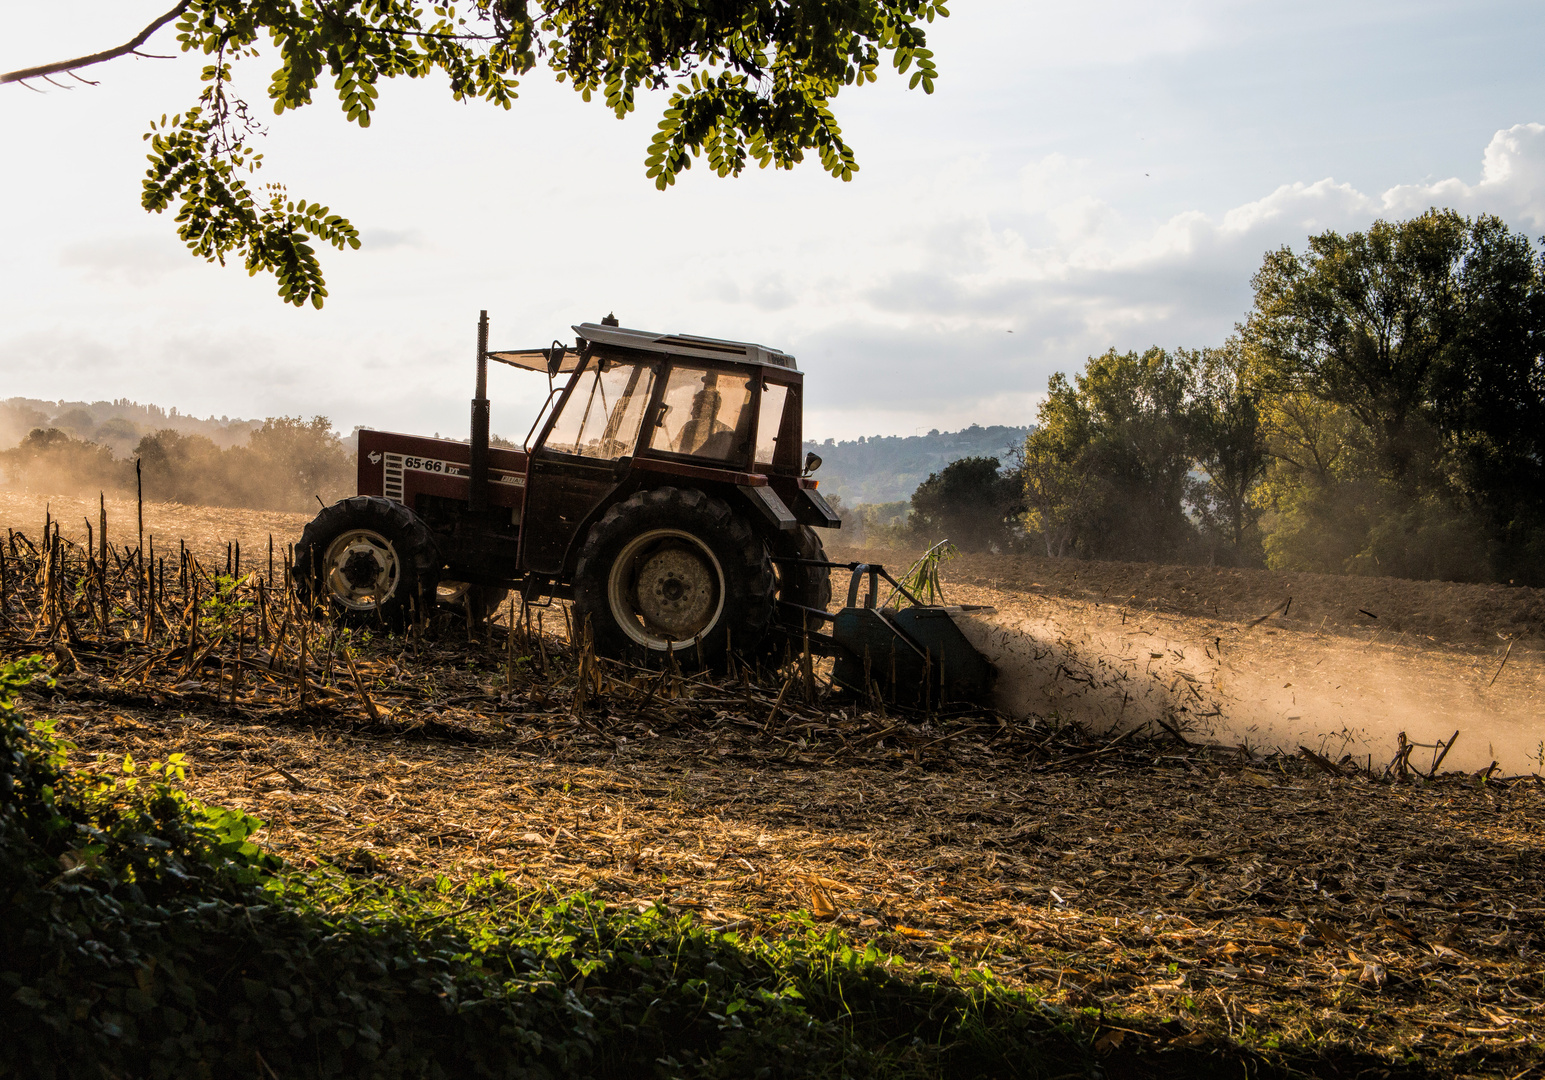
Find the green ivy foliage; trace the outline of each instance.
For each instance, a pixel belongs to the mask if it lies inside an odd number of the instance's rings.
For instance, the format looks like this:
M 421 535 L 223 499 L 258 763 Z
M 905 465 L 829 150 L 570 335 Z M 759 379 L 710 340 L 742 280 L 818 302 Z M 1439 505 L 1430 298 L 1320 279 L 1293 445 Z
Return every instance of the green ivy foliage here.
M 711 931 L 660 906 L 619 911 L 589 897 L 523 893 L 497 873 L 457 887 L 443 878 L 427 889 L 406 889 L 325 866 L 307 875 L 288 869 L 250 840 L 261 822 L 241 812 L 203 807 L 179 790 L 180 760 L 142 766 L 130 759 L 72 771 L 50 723 L 25 721 L 16 699 L 44 670 L 35 657 L 0 671 L 0 1077 L 689 1077 L 1042 1076 L 1093 1065 L 1089 1029 L 1077 1017 L 1005 990 L 987 971 L 956 969 L 951 979 L 898 973 L 891 958 L 796 915 L 767 940 Z
M 188 0 L 176 25 L 180 48 L 207 57 L 199 105 L 153 125 L 146 137 L 152 150 L 141 202 L 155 213 L 175 206 L 179 235 L 195 254 L 223 264 L 228 255 L 243 257 L 249 273 L 272 272 L 285 302 L 320 307 L 327 293 L 312 241 L 357 249 L 360 237 L 350 223 L 323 206 L 290 199 L 277 184 L 256 195 L 244 180 L 263 164 L 248 139 L 259 130 L 245 103 L 230 93 L 233 60 L 258 55 L 265 40 L 281 60 L 265 90 L 276 114 L 308 105 L 326 78 L 349 122 L 369 127 L 383 79 L 444 74 L 454 100 L 481 99 L 507 109 L 518 95 L 519 79 L 542 63 L 589 101 L 598 95 L 619 118 L 633 111 L 638 90 L 674 87 L 645 159 L 646 174 L 663 191 L 701 156 L 720 177 L 738 175 L 752 159 L 761 167 L 791 168 L 813 152 L 830 175 L 849 181 L 858 166 L 830 107 L 841 88 L 874 81 L 886 57 L 911 87 L 932 93 L 937 74 L 924 26 L 949 14 L 943 0 L 686 0 L 649 4 L 633 0 L 471 0 L 425 7 L 402 0 Z

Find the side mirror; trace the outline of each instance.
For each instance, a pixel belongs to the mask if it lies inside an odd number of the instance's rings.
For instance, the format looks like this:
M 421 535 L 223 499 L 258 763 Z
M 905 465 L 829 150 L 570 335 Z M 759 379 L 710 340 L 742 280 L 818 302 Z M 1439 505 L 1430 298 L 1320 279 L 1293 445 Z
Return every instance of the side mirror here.
M 550 349 L 546 350 L 548 357 L 548 373 L 550 377 L 555 376 L 560 373 L 562 364 L 566 354 L 566 347 L 554 340 Z
M 807 475 L 818 470 L 822 464 L 822 460 L 818 455 L 813 452 L 808 452 L 804 464 L 804 471 Z

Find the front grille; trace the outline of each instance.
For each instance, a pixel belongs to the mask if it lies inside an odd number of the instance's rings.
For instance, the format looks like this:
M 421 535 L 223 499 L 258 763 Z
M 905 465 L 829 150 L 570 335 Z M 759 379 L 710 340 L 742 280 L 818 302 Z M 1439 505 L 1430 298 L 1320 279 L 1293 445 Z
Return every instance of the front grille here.
M 402 454 L 386 453 L 384 459 L 383 493 L 385 498 L 399 503 L 403 503 L 404 467 L 404 458 Z

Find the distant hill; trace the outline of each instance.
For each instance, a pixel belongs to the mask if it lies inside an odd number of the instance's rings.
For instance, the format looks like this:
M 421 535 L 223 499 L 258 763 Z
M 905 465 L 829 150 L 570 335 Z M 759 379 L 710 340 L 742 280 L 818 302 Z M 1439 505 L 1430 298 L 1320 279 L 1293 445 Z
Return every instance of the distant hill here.
M 244 444 L 252 431 L 262 426 L 262 420 L 234 419 L 226 416 L 201 418 L 181 413 L 174 407 L 169 410 L 153 404 L 142 404 L 125 399 L 94 401 L 54 401 L 14 397 L 0 402 L 0 450 L 15 446 L 34 428 L 57 428 L 78 439 L 84 439 L 109 447 L 120 458 L 130 454 L 142 436 L 161 430 L 172 429 L 184 434 L 200 434 L 209 438 L 222 448 Z
M 997 457 L 1006 462 L 1008 453 L 1023 442 L 1030 428 L 974 425 L 961 431 L 942 433 L 936 430 L 920 436 L 889 436 L 861 437 L 855 441 L 806 441 L 804 450 L 817 453 L 823 461 L 819 474 L 822 494 L 837 494 L 846 506 L 885 503 L 908 499 L 919 484 L 957 459 L 974 456 Z

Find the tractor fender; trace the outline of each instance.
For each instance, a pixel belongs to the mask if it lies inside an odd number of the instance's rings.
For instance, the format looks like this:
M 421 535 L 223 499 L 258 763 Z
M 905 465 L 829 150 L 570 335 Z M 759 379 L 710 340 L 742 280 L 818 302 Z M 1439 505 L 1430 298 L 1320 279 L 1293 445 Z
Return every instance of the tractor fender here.
M 765 485 L 761 486 L 737 485 L 736 490 L 740 497 L 739 501 L 749 506 L 764 523 L 781 532 L 793 531 L 800 523 L 774 489 Z

